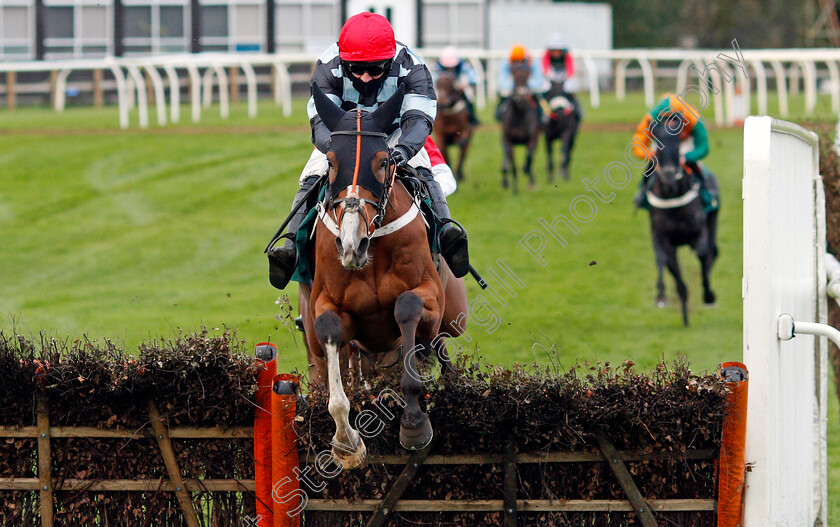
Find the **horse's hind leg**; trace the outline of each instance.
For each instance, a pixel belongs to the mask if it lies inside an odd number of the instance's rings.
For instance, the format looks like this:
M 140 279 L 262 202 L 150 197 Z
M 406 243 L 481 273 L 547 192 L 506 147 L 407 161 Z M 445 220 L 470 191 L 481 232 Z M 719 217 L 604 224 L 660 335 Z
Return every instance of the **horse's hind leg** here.
M 350 404 L 342 386 L 341 369 L 339 354 L 344 335 L 342 321 L 335 311 L 325 311 L 316 320 L 314 325 L 315 333 L 319 342 L 324 350 L 327 358 L 327 373 L 330 392 L 328 409 L 336 424 L 336 432 L 332 441 L 332 454 L 341 464 L 344 469 L 351 469 L 359 466 L 363 463 L 366 456 L 366 447 L 359 433 L 350 426 L 349 419 Z
M 703 301 L 706 306 L 714 306 L 716 302 L 716 297 L 710 286 L 710 274 L 713 262 L 716 256 L 716 248 L 710 234 L 708 229 L 705 229 L 695 249 L 701 264 L 701 272 L 703 291 Z
M 423 379 L 419 373 L 417 355 L 415 348 L 415 340 L 417 328 L 424 311 L 424 303 L 422 298 L 414 292 L 408 291 L 401 294 L 397 299 L 394 312 L 396 321 L 400 329 L 402 336 L 403 349 L 406 350 L 401 385 L 402 391 L 406 402 L 400 424 L 400 443 L 405 449 L 416 450 L 424 448 L 432 441 L 433 431 L 428 415 L 420 409 L 419 402 Z
M 457 371 L 447 350 L 446 346 L 446 342 L 443 336 L 441 334 L 433 340 L 431 344 L 434 350 L 440 366 L 442 375 L 447 378 L 451 379 L 455 377 Z

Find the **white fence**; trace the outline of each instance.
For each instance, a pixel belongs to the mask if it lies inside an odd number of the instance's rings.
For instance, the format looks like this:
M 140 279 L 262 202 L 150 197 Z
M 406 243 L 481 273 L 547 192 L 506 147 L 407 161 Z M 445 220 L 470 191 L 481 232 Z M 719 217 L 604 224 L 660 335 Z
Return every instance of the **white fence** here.
M 782 341 L 780 321 L 790 321 L 786 314 L 801 323 L 825 323 L 827 319 L 825 257 L 825 208 L 822 180 L 818 172 L 818 147 L 816 135 L 793 124 L 765 117 L 749 117 L 745 122 L 743 195 L 744 267 L 743 293 L 744 327 L 744 361 L 750 373 L 747 425 L 746 460 L 755 464 L 746 479 L 745 510 L 745 527 L 825 526 L 827 515 L 826 451 L 827 339 L 804 334 L 804 324 L 794 340 Z
M 714 99 L 715 122 L 718 126 L 735 123 L 736 86 L 730 79 L 737 76 L 742 83 L 744 108 L 749 108 L 751 95 L 755 90 L 760 114 L 768 114 L 768 73 L 772 71 L 778 94 L 778 116 L 788 116 L 788 93 L 798 92 L 801 82 L 804 91 L 806 113 L 813 114 L 817 103 L 819 68 L 827 78 L 833 112 L 840 111 L 840 49 L 742 50 L 740 56 L 750 74 L 749 82 L 745 82 L 743 69 L 719 58 L 722 53 L 735 59 L 739 57 L 731 48 L 726 50 L 664 50 L 642 49 L 610 50 L 573 50 L 579 69 L 580 84 L 588 89 L 591 107 L 600 107 L 601 79 L 613 77 L 616 94 L 620 100 L 625 98 L 628 69 L 636 64 L 643 80 L 646 106 L 653 107 L 658 91 L 675 90 L 679 93 L 695 78 L 706 99 Z M 274 98 L 288 115 L 291 111 L 291 81 L 288 66 L 299 64 L 313 65 L 317 54 L 294 53 L 270 54 L 225 54 L 168 55 L 144 58 L 112 58 L 78 61 L 14 62 L 0 63 L 0 72 L 57 72 L 54 103 L 57 111 L 63 110 L 67 77 L 77 70 L 102 70 L 110 72 L 116 79 L 121 127 L 129 127 L 129 111 L 134 107 L 134 91 L 139 111 L 139 126 L 148 127 L 148 101 L 141 88 L 148 82 L 154 90 L 158 124 L 163 125 L 167 122 L 165 87 L 180 86 L 179 74 L 189 77 L 193 121 L 200 119 L 201 108 L 211 102 L 214 83 L 226 88 L 219 90 L 220 110 L 224 118 L 228 111 L 226 67 L 240 68 L 244 74 L 248 92 L 249 114 L 255 115 L 257 103 L 257 78 L 252 74 L 256 67 L 271 67 Z M 498 69 L 508 50 L 465 50 L 461 52 L 476 68 L 480 78 L 476 103 L 482 109 L 488 98 L 495 96 Z M 179 90 L 169 88 L 171 122 L 178 122 Z M 676 68 L 676 85 L 673 85 L 673 72 L 664 87 L 662 73 L 668 64 L 672 73 Z M 437 57 L 441 49 L 419 50 L 429 62 Z M 612 65 L 610 72 L 598 67 L 598 62 Z M 716 64 L 716 69 L 708 68 L 708 64 Z M 535 50 L 535 59 L 542 53 Z

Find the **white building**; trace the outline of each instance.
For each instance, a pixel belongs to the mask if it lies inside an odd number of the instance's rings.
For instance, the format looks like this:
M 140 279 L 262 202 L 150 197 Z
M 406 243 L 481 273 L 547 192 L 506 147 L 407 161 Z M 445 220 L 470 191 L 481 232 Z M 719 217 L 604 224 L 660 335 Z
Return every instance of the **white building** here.
M 441 46 L 451 43 L 465 47 L 486 47 L 487 0 L 201 0 L 0 0 L 0 60 L 18 60 L 103 57 L 211 51 L 231 52 L 320 51 L 335 40 L 343 21 L 350 15 L 367 10 L 378 12 L 391 20 L 400 41 L 413 46 Z

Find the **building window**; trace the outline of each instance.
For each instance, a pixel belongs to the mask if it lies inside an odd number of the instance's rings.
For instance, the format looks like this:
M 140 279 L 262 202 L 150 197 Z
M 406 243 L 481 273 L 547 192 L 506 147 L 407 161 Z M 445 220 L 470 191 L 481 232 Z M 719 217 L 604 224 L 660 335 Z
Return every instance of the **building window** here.
M 0 58 L 4 59 L 19 60 L 33 59 L 35 55 L 34 30 L 34 2 L 25 1 L 20 5 L 7 5 L 17 3 L 7 1 L 5 6 L 0 6 Z
M 425 0 L 423 8 L 423 40 L 424 46 L 433 47 L 440 47 L 448 45 L 463 47 L 479 48 L 484 46 L 484 20 L 485 0 Z
M 123 36 L 130 38 L 151 38 L 152 35 L 151 6 L 125 6 L 123 12 Z
M 287 52 L 300 51 L 315 53 L 320 53 L 337 40 L 338 30 L 341 26 L 340 15 L 341 11 L 340 2 L 336 0 L 275 0 L 275 45 L 278 52 L 289 51 Z
M 46 59 L 63 58 L 92 58 L 103 57 L 113 53 L 113 0 L 44 0 L 44 43 Z
M 183 38 L 185 35 L 185 24 L 184 7 L 180 6 L 160 6 L 160 38 Z
M 201 36 L 199 40 L 202 51 L 239 52 L 256 52 L 263 51 L 265 47 L 266 23 L 266 7 L 265 0 L 203 0 L 201 7 Z
M 209 37 L 228 37 L 228 6 L 203 6 L 201 9 L 201 24 L 202 36 Z
M 123 0 L 124 7 L 123 16 L 123 54 L 127 56 L 136 55 L 153 55 L 165 53 L 185 53 L 190 51 L 190 40 L 188 36 L 187 24 L 189 19 L 189 0 Z
M 74 7 L 48 7 L 45 9 L 44 22 L 45 37 L 50 38 L 72 39 L 74 36 Z

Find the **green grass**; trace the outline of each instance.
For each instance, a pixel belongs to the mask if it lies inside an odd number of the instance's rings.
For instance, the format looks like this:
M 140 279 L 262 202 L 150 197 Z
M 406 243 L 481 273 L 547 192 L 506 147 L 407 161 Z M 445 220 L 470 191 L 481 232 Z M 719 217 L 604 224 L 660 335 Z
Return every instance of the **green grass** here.
M 0 113 L 0 329 L 27 334 L 115 339 L 134 350 L 143 340 L 172 337 L 182 330 L 231 327 L 251 345 L 268 339 L 279 344 L 281 369 L 306 367 L 302 340 L 276 320 L 278 292 L 269 285 L 263 247 L 287 213 L 300 170 L 312 149 L 302 101 L 296 101 L 294 115 L 288 119 L 271 103 L 261 103 L 257 119 L 248 119 L 244 104 L 232 105 L 230 120 L 220 120 L 217 107 L 203 112 L 202 121 L 138 130 L 134 112 L 130 131 L 119 131 L 116 108 L 71 108 L 61 114 L 40 107 Z M 466 165 L 467 179 L 449 201 L 455 217 L 469 229 L 473 265 L 483 273 L 501 258 L 527 285 L 504 305 L 468 280 L 469 298 L 481 294 L 495 310 L 502 324 L 494 332 L 473 323 L 467 347 L 476 348 L 492 363 L 508 364 L 544 359 L 554 345 L 565 368 L 582 361 L 633 361 L 643 367 L 684 355 L 700 370 L 715 368 L 720 362 L 741 359 L 742 326 L 741 322 L 742 228 L 741 213 L 742 129 L 710 129 L 711 152 L 705 164 L 717 174 L 721 184 L 720 257 L 711 275 L 719 307 L 702 308 L 698 260 L 685 248 L 679 255 L 689 289 L 691 326 L 683 329 L 671 279 L 666 282 L 671 303 L 666 309 L 654 308 L 655 269 L 646 213 L 634 214 L 631 201 L 640 174 L 625 188 L 611 190 L 603 181 L 603 170 L 610 162 L 619 161 L 645 108 L 641 94 L 633 93 L 622 103 L 603 93 L 601 109 L 586 108 L 586 123 L 575 149 L 571 181 L 547 185 L 542 144 L 535 160 L 538 188 L 532 192 L 521 180 L 519 195 L 500 189 L 501 149 L 491 107 L 485 110 Z M 588 194 L 581 178 L 600 178 L 599 190 L 617 195 L 609 204 L 600 203 L 592 221 L 577 224 L 580 234 L 561 231 L 569 245 L 562 247 L 549 236 L 543 269 L 518 243 L 544 219 L 568 213 L 573 198 Z M 833 390 L 829 430 L 831 489 L 840 488 L 840 432 Z M 802 96 L 791 98 L 791 121 L 804 117 Z M 832 120 L 828 97 L 821 96 L 817 114 Z M 832 500 L 830 516 L 840 522 L 840 500 Z M 778 113 L 771 97 L 770 114 Z M 288 289 L 294 305 L 296 289 Z M 704 113 L 713 121 L 712 106 Z

